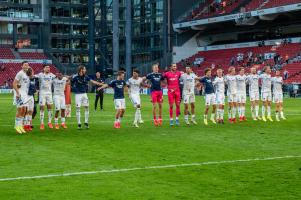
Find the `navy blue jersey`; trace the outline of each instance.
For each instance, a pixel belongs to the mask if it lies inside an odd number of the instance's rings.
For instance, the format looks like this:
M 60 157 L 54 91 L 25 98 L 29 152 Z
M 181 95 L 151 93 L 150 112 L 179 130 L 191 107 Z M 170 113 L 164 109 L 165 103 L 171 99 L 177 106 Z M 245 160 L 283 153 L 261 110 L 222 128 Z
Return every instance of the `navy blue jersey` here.
M 214 87 L 212 81 L 210 77 L 206 77 L 206 76 L 202 78 L 201 77 L 200 81 L 203 85 L 205 88 L 205 94 L 210 94 L 214 93 Z
M 88 76 L 87 75 L 81 76 L 77 74 L 73 76 L 71 82 L 72 87 L 72 91 L 76 94 L 80 94 L 87 93 L 88 91 L 88 85 L 91 80 L 92 79 Z
M 124 99 L 124 87 L 126 86 L 126 82 L 123 80 L 114 80 L 108 85 L 114 89 L 114 99 Z
M 161 81 L 165 79 L 164 78 L 162 74 L 160 73 L 154 73 L 154 72 L 149 74 L 145 77 L 151 82 L 151 91 L 160 91 L 162 89 L 161 86 Z
M 35 78 L 30 78 L 28 93 L 29 96 L 34 96 L 34 95 L 39 87 L 39 82 L 38 78 L 37 78 L 33 77 Z

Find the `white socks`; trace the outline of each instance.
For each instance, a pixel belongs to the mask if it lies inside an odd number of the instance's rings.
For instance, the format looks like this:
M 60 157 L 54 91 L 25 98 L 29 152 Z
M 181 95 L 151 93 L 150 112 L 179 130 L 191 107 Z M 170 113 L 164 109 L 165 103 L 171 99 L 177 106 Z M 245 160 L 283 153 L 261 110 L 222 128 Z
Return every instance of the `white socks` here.
M 236 118 L 236 107 L 232 107 L 232 118 Z
M 44 124 L 44 110 L 40 110 L 40 123 L 43 124 Z
M 258 117 L 259 115 L 259 105 L 256 105 L 255 108 L 255 116 Z
M 134 122 L 136 123 L 142 120 L 141 115 L 141 109 L 139 108 L 137 108 L 135 114 L 135 118 Z
M 87 108 L 85 108 L 85 123 L 88 123 L 89 119 L 89 107 Z
M 224 109 L 217 109 L 219 110 L 219 114 L 218 118 L 223 120 L 224 118 Z
M 238 111 L 239 117 L 244 117 L 245 115 L 245 106 L 238 106 Z M 253 116 L 253 111 L 252 114 Z M 253 109 L 252 108 L 252 110 L 253 110 Z
M 15 120 L 15 127 L 22 126 L 23 126 L 23 117 L 16 117 Z
M 48 123 L 51 123 L 52 119 L 52 110 L 48 110 Z
M 77 123 L 80 124 L 81 124 L 81 114 L 80 109 L 78 106 L 76 109 L 76 113 Z
M 229 106 L 228 111 L 228 118 L 231 119 L 232 117 L 232 110 Z
M 282 110 L 280 113 L 281 118 L 286 118 L 284 116 L 284 112 Z
M 238 116 L 241 117 L 242 115 L 242 113 L 241 106 L 238 106 L 237 108 L 238 112 Z
M 61 117 L 61 123 L 64 124 L 65 124 L 65 117 Z M 54 118 L 55 122 L 55 124 L 58 124 L 59 122 L 59 118 Z
M 54 118 L 54 121 L 57 126 L 58 123 L 58 118 Z
M 267 116 L 271 116 L 271 107 L 269 106 L 267 106 Z
M 80 107 L 76 108 L 76 113 L 77 123 L 80 124 L 81 124 L 81 114 Z M 85 106 L 85 123 L 88 123 L 89 119 L 89 106 L 87 109 Z M 65 119 L 62 118 L 62 122 L 63 124 L 63 119 L 65 122 Z
M 25 120 L 24 124 L 27 125 L 31 125 L 32 117 L 31 115 L 27 115 L 25 116 Z
M 262 116 L 265 116 L 265 108 L 266 107 L 262 106 Z

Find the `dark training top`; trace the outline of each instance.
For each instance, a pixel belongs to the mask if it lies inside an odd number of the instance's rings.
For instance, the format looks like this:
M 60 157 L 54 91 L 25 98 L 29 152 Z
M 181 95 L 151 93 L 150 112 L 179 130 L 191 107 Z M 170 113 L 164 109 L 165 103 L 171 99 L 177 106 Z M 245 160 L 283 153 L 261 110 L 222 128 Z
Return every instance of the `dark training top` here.
M 100 83 L 104 83 L 106 81 L 104 79 L 100 77 L 101 78 L 95 78 L 94 80 Z M 102 86 L 97 86 L 97 84 L 95 88 L 96 90 L 96 94 L 102 93 L 105 91 L 102 89 L 98 91 L 97 89 L 101 87 Z
M 200 79 L 200 81 L 203 85 L 205 88 L 205 94 L 210 94 L 214 93 L 214 88 L 211 78 L 209 77 L 204 76 L 204 77 Z
M 91 78 L 89 76 L 85 75 L 81 76 L 77 74 L 73 76 L 71 81 L 72 91 L 73 92 L 76 94 L 80 94 L 87 93 L 88 91 L 88 84 L 91 80 Z
M 164 78 L 162 74 L 160 73 L 154 73 L 154 72 L 149 74 L 145 77 L 151 82 L 151 91 L 161 91 L 162 87 L 161 89 L 161 81 L 165 79 Z

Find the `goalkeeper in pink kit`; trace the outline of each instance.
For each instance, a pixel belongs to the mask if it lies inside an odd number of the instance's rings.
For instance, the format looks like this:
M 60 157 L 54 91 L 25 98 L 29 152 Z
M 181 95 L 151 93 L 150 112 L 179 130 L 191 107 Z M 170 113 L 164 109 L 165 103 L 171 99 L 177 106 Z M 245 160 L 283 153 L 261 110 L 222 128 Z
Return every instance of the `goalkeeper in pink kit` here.
M 168 96 L 169 105 L 170 117 L 170 126 L 172 126 L 174 125 L 173 114 L 173 106 L 175 103 L 176 107 L 176 119 L 175 124 L 178 125 L 179 125 L 179 121 L 178 117 L 180 113 L 180 103 L 181 99 L 180 88 L 179 80 L 182 74 L 183 73 L 177 70 L 177 66 L 176 64 L 172 64 L 171 69 L 169 72 L 164 73 L 164 75 L 163 77 L 167 80 Z

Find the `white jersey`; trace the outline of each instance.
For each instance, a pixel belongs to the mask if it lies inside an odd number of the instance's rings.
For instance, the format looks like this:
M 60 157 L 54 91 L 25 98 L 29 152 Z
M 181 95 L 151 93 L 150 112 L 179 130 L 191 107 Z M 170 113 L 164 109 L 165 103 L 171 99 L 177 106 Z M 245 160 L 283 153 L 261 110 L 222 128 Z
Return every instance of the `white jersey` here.
M 140 94 L 140 90 L 142 82 L 143 82 L 142 78 L 139 77 L 138 79 L 130 78 L 127 82 L 128 87 L 129 85 L 129 94 Z
M 197 76 L 193 73 L 191 73 L 189 74 L 185 73 L 181 75 L 180 80 L 181 81 L 183 82 L 183 94 L 194 94 L 195 88 L 195 80 Z
M 272 82 L 271 84 L 272 78 L 270 74 L 263 73 L 265 74 L 261 74 L 259 78 L 261 79 L 261 86 L 262 84 L 261 92 L 264 93 L 270 93 L 271 91 Z
M 282 90 L 283 80 L 281 76 L 277 77 L 273 77 L 272 80 L 273 90 L 273 94 L 282 94 L 283 92 Z
M 225 81 L 228 87 L 227 92 L 228 95 L 233 95 L 237 94 L 237 85 L 236 76 L 234 75 L 235 76 L 229 75 L 228 74 L 225 78 Z
M 55 75 L 51 73 L 46 74 L 44 73 L 40 73 L 36 76 L 39 78 L 40 87 L 39 91 L 41 95 L 46 95 L 44 94 L 48 95 L 52 94 L 52 86 L 53 80 L 55 77 Z
M 19 93 L 22 93 L 27 95 L 28 93 L 30 81 L 29 78 L 26 73 L 22 70 L 18 72 L 15 77 L 15 81 L 16 79 L 19 83 L 20 84 Z
M 64 77 L 60 80 L 57 78 L 56 77 L 53 81 L 53 95 L 64 96 L 66 95 L 64 95 L 65 87 L 67 82 L 67 78 L 65 77 Z
M 255 74 L 251 74 L 247 76 L 247 81 L 249 85 L 249 91 L 250 95 L 252 93 L 259 92 L 259 75 Z
M 237 85 L 237 92 L 241 94 L 246 94 L 246 83 L 247 77 L 246 75 L 242 75 L 241 77 L 241 75 L 237 75 L 236 77 Z
M 225 92 L 225 84 L 224 77 L 216 77 L 213 82 L 213 83 L 215 90 L 216 95 L 217 93 L 224 94 Z

